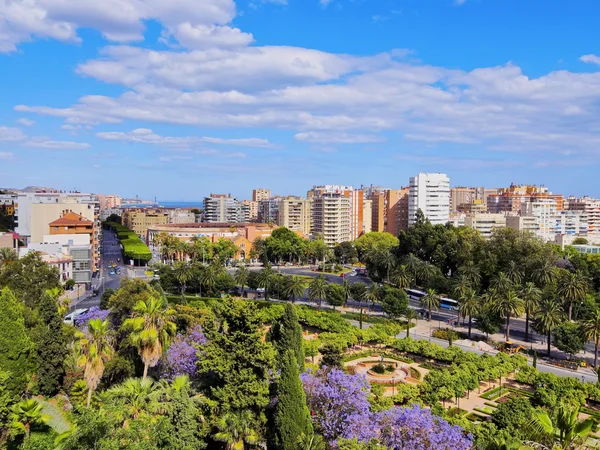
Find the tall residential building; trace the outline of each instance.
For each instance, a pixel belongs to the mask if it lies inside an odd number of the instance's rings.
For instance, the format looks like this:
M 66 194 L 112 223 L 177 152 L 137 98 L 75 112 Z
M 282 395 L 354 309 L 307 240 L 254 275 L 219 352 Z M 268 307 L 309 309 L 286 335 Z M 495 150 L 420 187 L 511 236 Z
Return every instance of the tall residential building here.
M 360 190 L 351 189 L 347 192 L 351 202 L 351 210 L 350 214 L 351 222 L 351 240 L 355 240 L 362 235 L 364 227 L 364 192 Z
M 176 224 L 195 223 L 195 214 L 190 211 L 192 210 L 186 209 L 170 209 L 166 211 L 168 215 L 167 219 L 167 223 L 172 224 Z
M 267 200 L 272 197 L 271 196 L 271 192 L 269 189 L 257 188 L 259 189 L 254 189 L 252 193 L 252 201 L 255 202 L 259 202 L 263 200 Z
M 506 214 L 502 213 L 495 213 L 475 212 L 465 217 L 464 225 L 476 230 L 485 238 L 489 238 L 491 235 L 494 229 L 506 227 Z
M 247 221 L 254 221 L 258 219 L 258 202 L 256 201 L 249 200 L 245 200 L 241 202 L 240 202 L 242 206 L 243 210 L 248 212 L 248 217 Z
M 386 228 L 385 220 L 386 218 L 385 192 L 376 191 L 371 193 L 370 198 L 372 205 L 372 221 L 371 230 L 374 232 L 384 232 Z
M 485 188 L 481 187 L 470 187 L 459 186 L 450 189 L 450 212 L 459 212 L 458 205 L 466 204 L 470 204 L 477 200 L 483 200 L 485 196 Z
M 387 219 L 386 224 L 385 231 L 394 235 L 397 236 L 401 230 L 407 231 L 408 227 L 409 187 L 405 187 L 398 190 L 386 190 L 386 215 Z
M 117 208 L 121 207 L 122 201 L 121 197 L 112 194 L 106 195 L 102 194 L 98 194 L 97 196 L 99 200 L 100 206 L 100 211 L 107 209 Z
M 449 179 L 446 174 L 436 173 L 420 173 L 415 177 L 410 178 L 408 209 L 408 222 L 410 226 L 415 223 L 417 211 L 420 209 L 428 220 L 434 225 L 440 224 L 444 225 L 448 222 L 450 210 L 449 183 Z
M 363 227 L 362 234 L 368 233 L 372 231 L 372 205 L 373 201 L 366 198 L 363 202 Z
M 311 201 L 302 199 L 303 198 L 291 196 L 279 199 L 277 210 L 277 225 L 288 228 L 288 229 L 305 234 L 310 234 L 311 230 Z
M 563 196 L 560 194 L 552 194 L 545 186 L 525 185 L 519 185 L 511 184 L 510 187 L 499 189 L 497 193 L 488 195 L 487 200 L 487 206 L 488 212 L 497 213 L 503 212 L 514 213 L 518 213 L 524 203 L 530 202 L 536 199 L 553 199 L 556 203 L 556 210 L 563 210 Z
M 165 210 L 159 209 L 124 209 L 122 216 L 122 224 L 126 227 L 135 232 L 140 238 L 145 239 L 147 233 L 148 227 L 161 224 L 167 224 L 169 220 L 169 215 Z
M 351 240 L 352 233 L 351 226 L 351 218 L 352 202 L 350 196 L 346 194 L 347 190 L 343 189 L 327 189 L 321 190 L 312 197 L 312 215 L 311 228 L 313 234 L 320 234 L 327 245 L 332 247 L 339 243 Z
M 221 194 L 211 194 L 210 197 L 206 197 L 204 200 L 204 221 L 212 223 L 241 222 L 245 219 L 244 218 L 241 213 L 240 205 L 237 200 L 229 195 Z
M 258 223 L 276 223 L 278 219 L 279 202 L 279 198 L 268 199 L 262 200 L 258 202 Z
M 593 235 L 600 235 L 600 200 L 586 196 L 578 198 L 576 197 L 569 197 L 566 201 L 566 209 L 579 212 L 586 213 L 588 220 L 588 234 Z
M 457 206 L 456 212 L 461 212 L 471 214 L 480 213 L 478 214 L 484 213 L 488 210 L 483 200 L 477 199 L 470 203 L 463 203 Z

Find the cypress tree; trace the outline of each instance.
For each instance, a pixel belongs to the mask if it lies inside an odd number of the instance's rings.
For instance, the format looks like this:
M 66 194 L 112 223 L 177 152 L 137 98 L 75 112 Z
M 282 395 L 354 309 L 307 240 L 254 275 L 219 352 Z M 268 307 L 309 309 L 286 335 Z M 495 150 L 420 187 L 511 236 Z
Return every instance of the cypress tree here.
M 293 305 L 289 304 L 285 304 L 285 310 L 283 316 L 273 325 L 270 338 L 279 356 L 279 362 L 281 365 L 288 350 L 291 350 L 299 367 L 299 371 L 303 371 L 304 367 L 304 355 L 302 347 L 302 330 L 299 324 L 297 316 Z
M 64 362 L 68 352 L 63 332 L 63 325 L 61 317 L 58 312 L 58 307 L 57 300 L 46 292 L 41 298 L 38 311 L 41 321 L 36 338 L 38 371 L 39 383 L 40 392 L 48 396 L 54 395 L 58 392 L 63 381 L 65 372 L 64 367 Z
M 31 369 L 31 362 L 32 344 L 25 329 L 23 313 L 23 307 L 9 288 L 4 288 L 0 293 L 0 371 L 9 372 L 9 377 L 5 380 L 7 390 L 14 396 L 20 396 L 24 390 L 27 382 L 26 376 L 29 369 Z
M 275 428 L 274 445 L 277 450 L 294 450 L 298 449 L 298 440 L 302 434 L 309 435 L 313 432 L 309 411 L 306 403 L 306 399 L 301 380 L 300 379 L 295 356 L 293 352 L 289 350 L 283 357 L 280 377 L 277 383 L 276 389 L 278 398 L 276 403 L 274 420 Z

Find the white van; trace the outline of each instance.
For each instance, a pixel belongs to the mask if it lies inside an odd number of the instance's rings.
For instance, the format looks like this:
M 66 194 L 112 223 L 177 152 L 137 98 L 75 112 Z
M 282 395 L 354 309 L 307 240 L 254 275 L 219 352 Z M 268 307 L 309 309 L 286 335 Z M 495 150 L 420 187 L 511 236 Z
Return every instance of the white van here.
M 88 309 L 78 309 L 69 314 L 64 318 L 64 322 L 65 324 L 74 325 L 74 322 L 76 318 L 77 318 L 88 311 Z

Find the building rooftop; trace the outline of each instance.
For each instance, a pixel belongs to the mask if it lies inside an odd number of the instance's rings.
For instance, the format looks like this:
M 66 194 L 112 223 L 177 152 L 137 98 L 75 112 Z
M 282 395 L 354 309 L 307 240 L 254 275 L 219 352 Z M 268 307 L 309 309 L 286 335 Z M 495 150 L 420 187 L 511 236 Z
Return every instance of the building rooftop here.
M 53 227 L 62 226 L 93 226 L 93 222 L 88 220 L 84 216 L 77 214 L 73 212 L 68 212 L 58 219 L 50 223 L 49 226 Z

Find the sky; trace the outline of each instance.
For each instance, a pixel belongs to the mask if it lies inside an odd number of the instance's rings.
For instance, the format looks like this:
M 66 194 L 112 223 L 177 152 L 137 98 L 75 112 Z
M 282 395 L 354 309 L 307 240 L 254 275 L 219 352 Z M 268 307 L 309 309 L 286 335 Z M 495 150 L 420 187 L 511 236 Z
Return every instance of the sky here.
M 240 199 L 250 198 L 252 188 L 265 187 L 280 195 L 301 195 L 317 184 L 371 185 L 399 188 L 418 172 L 447 172 L 452 185 L 499 187 L 514 183 L 546 185 L 553 193 L 600 196 L 600 184 L 596 179 L 600 166 L 600 3 L 596 0 L 15 0 L 0 0 L 0 187 L 50 186 L 60 189 L 174 200 L 199 200 L 211 193 L 230 193 Z

